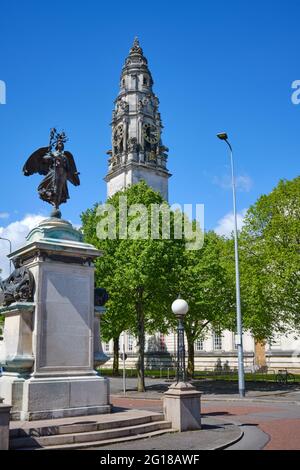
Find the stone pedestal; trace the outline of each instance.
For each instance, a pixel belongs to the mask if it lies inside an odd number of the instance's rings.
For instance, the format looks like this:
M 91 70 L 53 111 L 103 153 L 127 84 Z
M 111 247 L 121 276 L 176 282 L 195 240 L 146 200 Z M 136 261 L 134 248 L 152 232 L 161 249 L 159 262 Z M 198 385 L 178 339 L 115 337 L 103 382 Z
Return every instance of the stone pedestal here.
M 164 411 L 165 419 L 172 422 L 172 428 L 181 432 L 186 431 L 201 429 L 201 392 L 198 392 L 190 383 L 179 382 L 179 383 L 171 385 L 168 391 L 164 395 Z
M 31 370 L 34 362 L 34 358 L 32 348 L 32 342 L 33 320 L 35 307 L 33 303 L 15 303 L 9 306 L 0 308 L 0 313 L 4 315 L 5 319 L 3 336 L 5 339 L 1 351 L 0 363 L 5 363 L 6 370 L 13 372 L 16 370 L 17 374 Z
M 94 369 L 94 323 L 95 319 L 94 296 L 94 271 L 93 260 L 102 254 L 91 245 L 82 242 L 82 235 L 67 222 L 59 219 L 52 218 L 44 221 L 28 235 L 26 245 L 12 254 L 11 259 L 19 264 L 28 268 L 34 276 L 35 284 L 34 302 L 25 304 L 13 304 L 0 310 L 5 317 L 4 338 L 5 365 L 3 377 L 0 378 L 0 396 L 4 396 L 4 403 L 12 406 L 13 419 L 32 420 L 76 416 L 110 412 L 108 379 L 100 377 Z
M 0 450 L 8 450 L 9 446 L 9 426 L 10 414 L 11 406 L 4 405 L 0 403 Z

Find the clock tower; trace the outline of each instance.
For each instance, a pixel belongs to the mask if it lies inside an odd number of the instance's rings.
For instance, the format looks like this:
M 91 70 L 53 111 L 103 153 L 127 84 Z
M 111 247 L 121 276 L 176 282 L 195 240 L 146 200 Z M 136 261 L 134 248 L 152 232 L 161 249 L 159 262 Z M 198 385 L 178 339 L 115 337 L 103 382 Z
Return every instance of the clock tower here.
M 120 190 L 143 180 L 156 191 L 160 192 L 164 199 L 168 201 L 168 179 L 171 175 L 167 168 L 168 148 L 163 145 L 161 137 L 163 127 L 159 110 L 159 100 L 152 90 L 153 80 L 141 47 L 136 37 L 122 70 L 120 85 L 120 91 L 115 102 L 115 107 L 112 114 L 112 148 L 107 153 L 109 157 L 108 163 L 109 167 L 105 180 L 107 184 L 107 192 L 108 198 Z

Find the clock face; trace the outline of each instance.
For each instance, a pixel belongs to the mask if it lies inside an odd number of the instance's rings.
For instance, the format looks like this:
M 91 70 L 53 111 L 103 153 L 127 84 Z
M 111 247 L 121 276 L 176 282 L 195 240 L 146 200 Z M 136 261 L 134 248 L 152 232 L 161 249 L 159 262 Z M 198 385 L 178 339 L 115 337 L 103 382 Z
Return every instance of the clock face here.
M 152 144 L 158 143 L 160 138 L 160 132 L 158 127 L 149 123 L 144 123 L 143 126 L 143 134 L 146 141 Z
M 116 128 L 113 135 L 113 141 L 115 145 L 119 144 L 123 138 L 124 131 L 123 130 L 123 125 L 121 124 L 116 127 Z

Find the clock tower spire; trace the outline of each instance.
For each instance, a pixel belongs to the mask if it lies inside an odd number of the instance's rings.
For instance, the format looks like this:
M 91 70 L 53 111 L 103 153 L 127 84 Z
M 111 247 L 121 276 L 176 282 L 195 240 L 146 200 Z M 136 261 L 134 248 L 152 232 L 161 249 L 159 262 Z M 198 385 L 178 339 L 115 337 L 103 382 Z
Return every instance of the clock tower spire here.
M 171 175 L 167 168 L 168 148 L 162 144 L 161 134 L 163 127 L 159 110 L 159 100 L 152 90 L 153 82 L 152 76 L 138 39 L 135 38 L 122 70 L 120 84 L 120 91 L 115 101 L 115 105 L 112 115 L 112 148 L 107 153 L 109 157 L 109 167 L 106 177 L 108 198 L 117 191 L 144 180 L 153 189 L 160 192 L 164 199 L 168 200 L 168 179 Z

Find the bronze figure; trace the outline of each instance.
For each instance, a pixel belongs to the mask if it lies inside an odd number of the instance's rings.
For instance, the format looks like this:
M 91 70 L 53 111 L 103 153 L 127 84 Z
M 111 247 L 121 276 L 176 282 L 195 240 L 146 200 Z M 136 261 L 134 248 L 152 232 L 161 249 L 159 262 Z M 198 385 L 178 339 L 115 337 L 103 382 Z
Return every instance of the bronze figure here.
M 23 168 L 23 172 L 26 177 L 36 173 L 46 176 L 38 187 L 38 191 L 40 198 L 54 206 L 51 216 L 61 218 L 61 213 L 58 206 L 66 202 L 69 197 L 67 182 L 71 182 L 75 186 L 80 185 L 79 174 L 72 154 L 68 151 L 64 151 L 64 145 L 67 140 L 65 133 L 59 133 L 53 128 L 50 133 L 50 141 L 48 147 L 43 147 L 35 151 L 28 159 Z
M 108 301 L 109 297 L 109 295 L 105 288 L 95 288 L 94 291 L 94 305 L 97 306 L 104 306 L 107 301 Z
M 0 289 L 3 293 L 4 298 L 3 303 L 4 306 L 7 306 L 15 302 L 29 302 L 33 301 L 34 289 L 34 279 L 32 274 L 27 268 L 23 267 L 17 267 L 5 281 L 0 280 Z

